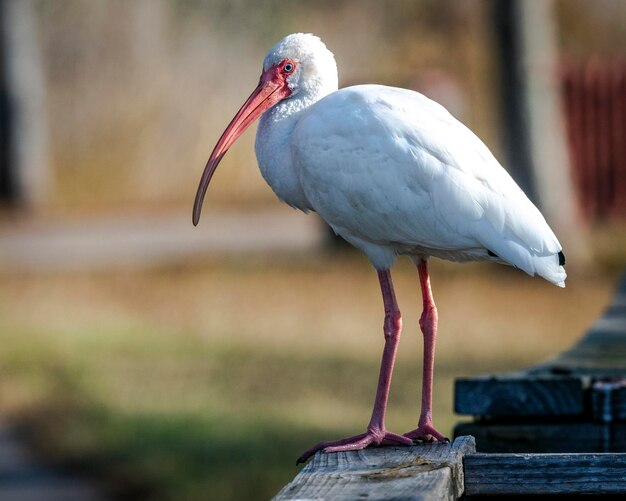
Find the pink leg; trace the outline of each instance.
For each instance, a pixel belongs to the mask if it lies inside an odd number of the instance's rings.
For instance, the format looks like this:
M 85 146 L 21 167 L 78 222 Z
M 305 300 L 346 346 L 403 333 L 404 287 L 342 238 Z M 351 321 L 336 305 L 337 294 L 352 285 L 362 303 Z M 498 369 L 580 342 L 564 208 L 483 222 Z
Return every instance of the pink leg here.
M 321 442 L 305 452 L 298 458 L 297 463 L 301 463 L 305 461 L 319 450 L 326 452 L 334 452 L 363 449 L 370 445 L 389 445 L 393 444 L 412 445 L 412 440 L 400 435 L 387 431 L 385 427 L 385 417 L 390 386 L 397 348 L 400 337 L 402 322 L 400 312 L 397 304 L 389 270 L 378 271 L 383 298 L 385 313 L 384 330 L 385 342 L 374 406 L 370 422 L 365 433 L 337 441 L 327 442 Z
M 438 314 L 432 293 L 426 260 L 421 258 L 417 264 L 423 299 L 423 312 L 420 318 L 420 325 L 424 338 L 423 372 L 422 391 L 422 407 L 417 429 L 405 434 L 408 438 L 426 441 L 450 441 L 446 437 L 437 431 L 432 424 L 432 390 L 434 366 L 434 357 L 437 329 Z

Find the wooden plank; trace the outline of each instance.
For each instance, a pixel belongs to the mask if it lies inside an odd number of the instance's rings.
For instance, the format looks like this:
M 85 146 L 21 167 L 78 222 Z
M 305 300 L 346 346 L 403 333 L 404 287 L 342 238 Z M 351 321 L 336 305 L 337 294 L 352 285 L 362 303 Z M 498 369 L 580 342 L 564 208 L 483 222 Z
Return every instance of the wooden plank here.
M 565 494 L 626 494 L 626 454 L 486 454 L 478 453 L 467 455 L 464 459 L 465 481 L 465 491 L 467 496 L 478 495 L 528 495 Z
M 455 410 L 458 414 L 499 417 L 508 416 L 562 416 L 583 414 L 584 408 L 584 398 L 585 382 L 578 377 L 541 375 L 530 377 L 522 373 L 513 373 L 500 376 L 484 376 L 468 378 L 457 378 L 455 382 Z
M 626 453 L 626 423 L 622 422 L 610 423 L 588 422 L 554 422 L 532 423 L 524 422 L 520 423 L 510 422 L 506 423 L 485 421 L 479 422 L 460 423 L 455 427 L 454 435 L 471 435 L 475 437 L 478 451 L 482 453 L 568 453 L 581 452 L 590 453 L 613 452 Z
M 626 379 L 626 273 L 620 283 L 612 304 L 579 342 L 550 361 L 534 366 L 521 372 L 456 379 L 455 385 L 455 411 L 460 414 L 497 418 L 517 416 L 542 416 L 546 417 L 579 415 L 582 420 L 590 415 L 597 420 L 626 420 L 626 386 L 607 391 L 607 387 L 597 383 Z M 614 413 L 608 417 L 607 412 Z
M 392 447 L 370 448 L 360 451 L 327 454 L 318 452 L 296 477 L 275 496 L 274 501 L 313 499 L 318 500 L 346 500 L 363 499 L 374 500 L 391 499 L 414 500 L 457 500 L 463 493 L 464 482 L 462 460 L 465 455 L 475 452 L 475 443 L 473 437 L 459 437 L 452 443 L 423 444 L 410 447 Z
M 591 396 L 591 402 L 593 418 L 598 421 L 609 423 L 616 421 L 626 421 L 626 379 L 597 381 L 593 384 Z

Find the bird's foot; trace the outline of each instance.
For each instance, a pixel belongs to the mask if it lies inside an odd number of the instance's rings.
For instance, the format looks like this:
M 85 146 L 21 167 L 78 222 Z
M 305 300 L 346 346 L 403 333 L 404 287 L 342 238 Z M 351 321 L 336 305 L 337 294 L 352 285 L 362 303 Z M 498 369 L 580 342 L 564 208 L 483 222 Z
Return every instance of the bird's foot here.
M 373 429 L 369 429 L 366 433 L 335 441 L 331 441 L 321 442 L 304 452 L 295 463 L 298 464 L 303 463 L 317 452 L 321 450 L 326 453 L 346 451 L 360 450 L 369 446 L 392 445 L 413 445 L 412 439 L 385 430 Z
M 450 442 L 449 438 L 448 438 L 439 432 L 435 429 L 431 422 L 427 422 L 419 425 L 416 429 L 404 434 L 404 437 L 423 442 Z

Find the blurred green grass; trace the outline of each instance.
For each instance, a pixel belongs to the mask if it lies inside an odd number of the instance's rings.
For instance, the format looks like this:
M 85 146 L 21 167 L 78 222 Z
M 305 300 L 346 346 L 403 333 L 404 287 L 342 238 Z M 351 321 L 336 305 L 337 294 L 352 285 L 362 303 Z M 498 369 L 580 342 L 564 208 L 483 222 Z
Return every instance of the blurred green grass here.
M 382 346 L 382 308 L 376 276 L 366 262 L 350 255 L 288 261 L 246 260 L 212 262 L 196 268 L 179 267 L 156 271 L 6 276 L 0 284 L 0 411 L 18 425 L 34 449 L 57 462 L 99 478 L 117 497 L 161 499 L 268 499 L 298 472 L 294 458 L 315 442 L 361 432 L 369 420 Z M 594 321 L 613 293 L 615 276 L 573 271 L 565 291 L 505 267 L 432 263 L 432 280 L 441 318 L 435 378 L 435 424 L 447 434 L 458 419 L 452 412 L 452 383 L 455 376 L 513 369 L 537 362 L 569 346 Z M 421 365 L 421 336 L 418 329 L 421 299 L 416 274 L 408 263 L 401 262 L 393 272 L 405 326 L 390 398 L 388 428 L 398 432 L 406 432 L 417 424 Z

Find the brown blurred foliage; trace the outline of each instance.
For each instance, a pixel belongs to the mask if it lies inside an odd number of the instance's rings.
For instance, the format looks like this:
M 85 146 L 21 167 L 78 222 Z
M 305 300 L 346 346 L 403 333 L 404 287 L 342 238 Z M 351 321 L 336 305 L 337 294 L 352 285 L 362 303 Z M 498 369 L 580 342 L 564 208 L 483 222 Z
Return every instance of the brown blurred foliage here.
M 224 126 L 256 83 L 263 56 L 274 42 L 289 32 L 301 31 L 317 33 L 337 56 L 341 85 L 374 82 L 416 88 L 442 101 L 498 153 L 498 122 L 493 37 L 490 21 L 490 3 L 481 0 L 363 1 L 351 0 L 339 2 L 212 0 L 60 0 L 38 2 L 38 22 L 47 86 L 47 103 L 55 180 L 47 203 L 50 207 L 63 210 L 96 210 L 136 206 L 151 207 L 189 204 L 204 162 Z M 562 51 L 577 55 L 615 51 L 626 45 L 626 2 L 562 0 L 557 3 Z M 230 151 L 219 171 L 207 202 L 218 205 L 268 205 L 276 202 L 257 171 L 252 149 L 253 133 L 249 132 L 241 143 Z

